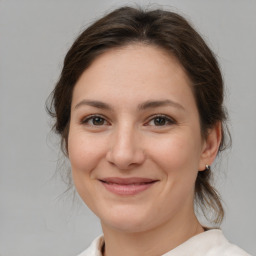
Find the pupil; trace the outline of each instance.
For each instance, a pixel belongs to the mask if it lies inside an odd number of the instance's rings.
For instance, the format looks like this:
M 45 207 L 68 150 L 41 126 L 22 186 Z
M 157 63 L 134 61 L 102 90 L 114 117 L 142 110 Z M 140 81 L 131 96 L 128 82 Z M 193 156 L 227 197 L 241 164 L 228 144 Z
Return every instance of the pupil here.
M 166 121 L 165 118 L 159 117 L 157 118 L 155 118 L 154 123 L 156 126 L 166 125 L 165 124 Z
M 95 117 L 93 120 L 93 124 L 96 125 L 103 125 L 104 123 L 104 119 L 100 117 Z

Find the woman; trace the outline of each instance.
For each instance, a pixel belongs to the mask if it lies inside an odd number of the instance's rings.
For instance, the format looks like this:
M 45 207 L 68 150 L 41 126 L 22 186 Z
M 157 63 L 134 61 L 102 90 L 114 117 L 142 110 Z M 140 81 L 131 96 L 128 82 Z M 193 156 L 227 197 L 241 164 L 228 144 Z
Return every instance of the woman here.
M 226 144 L 225 124 L 226 116 L 223 105 L 223 81 L 216 59 L 211 51 L 196 31 L 179 15 L 171 12 L 159 10 L 148 11 L 127 7 L 123 7 L 112 12 L 96 22 L 84 31 L 76 40 L 66 56 L 61 76 L 53 92 L 51 114 L 56 118 L 55 129 L 61 135 L 63 149 L 71 163 L 73 181 L 81 198 L 100 219 L 104 236 L 97 238 L 87 250 L 79 256 L 100 255 L 110 256 L 121 255 L 169 255 L 249 255 L 227 241 L 220 230 L 203 227 L 195 214 L 194 203 L 198 205 L 209 220 L 209 211 L 214 213 L 213 223 L 220 224 L 224 213 L 218 194 L 211 184 L 211 165 L 219 152 L 225 148 Z

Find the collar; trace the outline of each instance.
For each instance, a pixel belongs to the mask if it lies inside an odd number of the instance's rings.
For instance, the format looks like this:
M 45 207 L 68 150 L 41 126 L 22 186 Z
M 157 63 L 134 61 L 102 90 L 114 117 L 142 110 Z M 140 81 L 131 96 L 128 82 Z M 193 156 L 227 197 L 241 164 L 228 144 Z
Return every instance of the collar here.
M 210 229 L 191 238 L 186 241 L 172 250 L 161 256 L 188 256 L 186 255 L 195 256 L 218 255 L 232 256 L 236 255 L 243 256 L 251 256 L 238 247 L 228 242 L 228 240 L 224 236 L 221 230 L 217 229 Z M 87 250 L 77 256 L 103 256 L 101 251 L 104 244 L 104 236 L 100 236 L 95 239 Z

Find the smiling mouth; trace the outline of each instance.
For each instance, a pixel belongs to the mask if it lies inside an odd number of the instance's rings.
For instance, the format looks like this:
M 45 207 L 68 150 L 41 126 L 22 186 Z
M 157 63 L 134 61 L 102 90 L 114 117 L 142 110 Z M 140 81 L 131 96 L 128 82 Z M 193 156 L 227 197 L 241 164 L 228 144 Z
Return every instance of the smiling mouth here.
M 157 180 L 150 179 L 146 178 L 124 178 L 110 177 L 112 178 L 107 178 L 101 179 L 99 180 L 106 189 L 111 192 L 118 195 L 127 195 L 125 196 L 131 195 L 135 195 L 148 189 L 157 182 L 159 181 Z

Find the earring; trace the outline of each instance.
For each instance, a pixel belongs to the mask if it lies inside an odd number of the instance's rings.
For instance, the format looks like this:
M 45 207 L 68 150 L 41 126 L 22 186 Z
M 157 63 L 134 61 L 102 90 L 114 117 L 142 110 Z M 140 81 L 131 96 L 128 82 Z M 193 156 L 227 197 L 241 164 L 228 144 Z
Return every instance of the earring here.
M 206 170 L 210 170 L 210 165 L 205 165 L 206 169 Z

